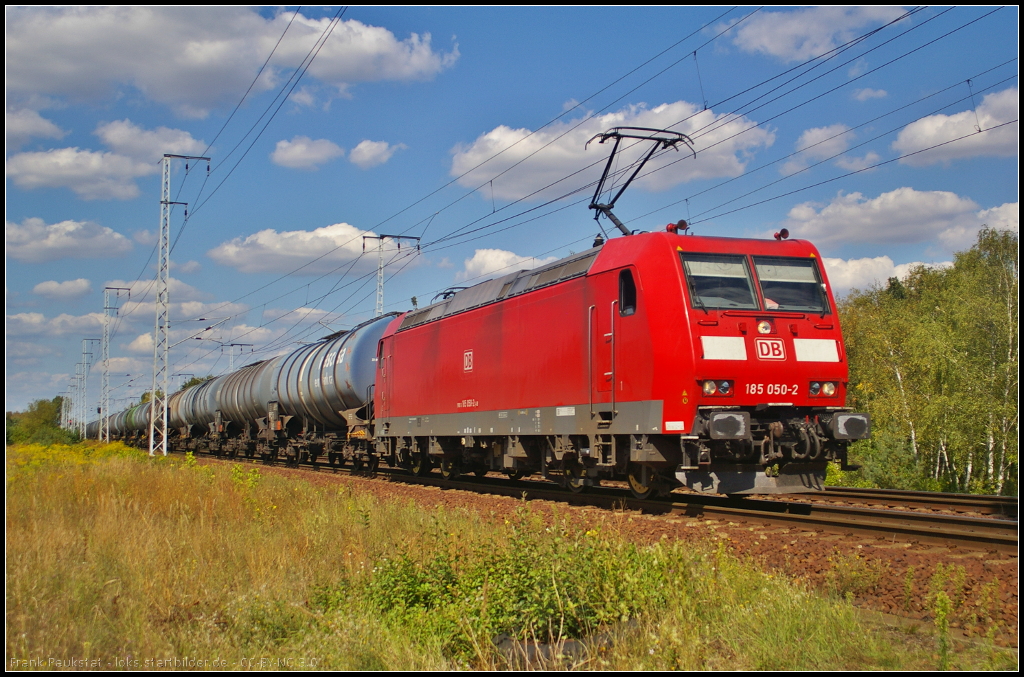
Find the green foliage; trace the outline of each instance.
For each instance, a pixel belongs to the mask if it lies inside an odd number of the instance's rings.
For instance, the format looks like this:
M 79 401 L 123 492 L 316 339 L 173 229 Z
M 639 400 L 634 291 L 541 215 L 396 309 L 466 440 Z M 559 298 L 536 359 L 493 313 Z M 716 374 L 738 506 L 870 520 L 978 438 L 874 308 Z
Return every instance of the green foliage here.
M 944 591 L 940 591 L 935 597 L 935 623 L 938 635 L 938 652 L 939 656 L 938 669 L 943 671 L 951 669 L 951 644 L 949 631 L 950 625 L 950 615 L 952 614 L 953 606 L 951 601 Z
M 195 386 L 216 378 L 213 374 L 201 377 L 193 377 L 191 378 L 181 385 L 179 391 L 183 391 Z
M 79 441 L 77 433 L 60 428 L 60 420 L 63 398 L 58 396 L 50 400 L 42 399 L 32 402 L 25 412 L 6 412 L 6 444 L 70 444 Z
M 417 559 L 407 551 L 377 561 L 367 590 L 369 602 L 401 624 L 443 639 L 442 648 L 453 657 L 469 657 L 479 645 L 502 633 L 516 640 L 539 639 L 547 641 L 584 637 L 614 624 L 638 618 L 644 611 L 665 606 L 668 594 L 666 572 L 671 555 L 659 546 L 645 548 L 604 539 L 597 530 L 579 531 L 545 526 L 524 507 L 510 522 L 503 539 L 493 538 L 461 552 L 452 541 L 442 540 L 429 557 Z
M 863 465 L 862 478 L 877 487 L 1016 495 L 1018 467 L 1017 395 L 1018 387 L 1018 303 L 1019 283 L 1018 240 L 1015 233 L 984 229 L 972 249 L 957 254 L 953 267 L 940 270 L 918 267 L 903 283 L 893 277 L 885 288 L 853 292 L 840 303 L 850 367 L 850 405 L 872 414 L 873 439 L 853 445 L 850 456 Z
M 152 391 L 145 391 L 140 398 L 139 404 L 143 404 L 150 401 L 153 394 Z M 163 397 L 163 391 L 158 389 L 156 392 L 156 397 Z

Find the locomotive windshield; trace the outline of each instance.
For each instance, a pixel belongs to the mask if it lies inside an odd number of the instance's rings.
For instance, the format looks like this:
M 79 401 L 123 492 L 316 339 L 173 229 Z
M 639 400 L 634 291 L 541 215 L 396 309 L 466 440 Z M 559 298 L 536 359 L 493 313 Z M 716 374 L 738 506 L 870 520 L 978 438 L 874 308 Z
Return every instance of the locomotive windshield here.
M 828 310 L 828 304 L 814 259 L 805 259 L 778 257 L 762 257 L 754 256 L 754 263 L 759 280 L 766 310 L 797 311 L 823 313 Z
M 758 304 L 754 294 L 751 276 L 744 256 L 712 254 L 688 254 L 681 254 L 694 305 L 699 307 L 721 309 L 758 309 Z

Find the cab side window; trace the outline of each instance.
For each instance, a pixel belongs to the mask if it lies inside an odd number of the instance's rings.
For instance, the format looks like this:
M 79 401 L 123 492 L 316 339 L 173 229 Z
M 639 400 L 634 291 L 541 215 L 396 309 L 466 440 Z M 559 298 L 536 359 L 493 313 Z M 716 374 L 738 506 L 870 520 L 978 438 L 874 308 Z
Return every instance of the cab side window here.
M 632 315 L 636 312 L 637 298 L 636 286 L 631 271 L 627 269 L 620 272 L 619 279 L 619 312 L 620 316 L 627 316 Z

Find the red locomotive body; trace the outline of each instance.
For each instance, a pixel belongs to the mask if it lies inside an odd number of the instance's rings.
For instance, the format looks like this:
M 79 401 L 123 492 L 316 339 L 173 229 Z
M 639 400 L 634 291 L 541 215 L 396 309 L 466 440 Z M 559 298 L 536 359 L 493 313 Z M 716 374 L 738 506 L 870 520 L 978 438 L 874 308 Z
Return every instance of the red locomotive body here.
M 447 477 L 465 471 L 503 470 L 515 476 L 537 472 L 578 490 L 603 478 L 626 477 L 636 494 L 644 496 L 681 484 L 698 490 L 731 493 L 820 490 L 827 461 L 845 462 L 847 441 L 868 436 L 869 419 L 844 409 L 847 369 L 835 305 L 816 249 L 808 242 L 685 236 L 667 232 L 622 237 L 535 270 L 518 272 L 465 289 L 431 306 L 400 316 L 388 326 L 379 345 L 374 402 L 375 434 L 379 452 L 422 471 L 437 463 Z

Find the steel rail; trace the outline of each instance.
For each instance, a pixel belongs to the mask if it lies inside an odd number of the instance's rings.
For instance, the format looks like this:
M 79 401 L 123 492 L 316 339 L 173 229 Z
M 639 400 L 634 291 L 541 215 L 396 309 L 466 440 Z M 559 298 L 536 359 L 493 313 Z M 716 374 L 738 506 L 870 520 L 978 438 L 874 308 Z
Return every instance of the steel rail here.
M 825 492 L 805 494 L 808 498 L 823 498 L 827 500 L 841 500 L 852 503 L 887 504 L 907 507 L 968 512 L 1001 516 L 1016 520 L 1018 516 L 1018 497 L 990 495 L 976 495 L 936 492 L 893 490 L 841 487 L 826 487 Z

